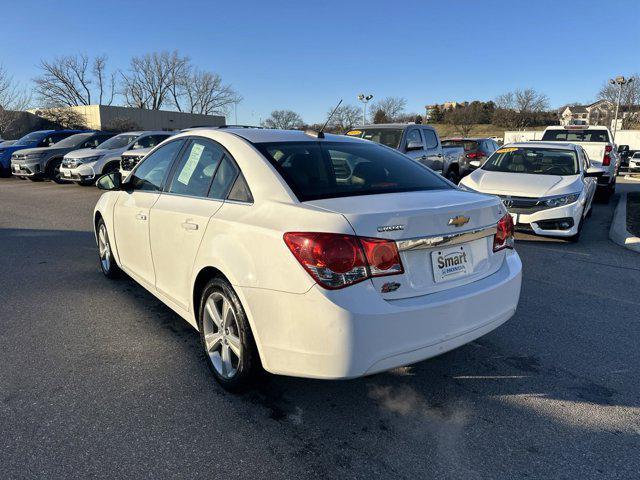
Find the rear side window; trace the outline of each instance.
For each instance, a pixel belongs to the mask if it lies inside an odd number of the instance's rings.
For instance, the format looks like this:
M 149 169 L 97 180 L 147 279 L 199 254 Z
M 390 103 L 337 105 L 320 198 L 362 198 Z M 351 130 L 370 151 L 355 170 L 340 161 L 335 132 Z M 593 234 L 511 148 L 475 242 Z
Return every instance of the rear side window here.
M 261 153 L 272 163 L 300 201 L 307 201 L 316 199 L 401 192 L 446 189 L 451 188 L 443 179 L 422 165 L 391 149 L 369 143 L 333 142 L 284 142 L 256 144 Z
M 235 181 L 239 171 L 234 162 L 225 154 L 219 167 L 212 184 L 209 194 L 209 198 L 220 199 L 225 199 Z
M 609 143 L 609 138 L 608 131 L 603 129 L 566 130 L 552 129 L 544 132 L 542 139 L 544 141 L 565 141 L 569 142 L 573 141 L 588 142 L 596 142 Z
M 227 198 L 230 200 L 240 202 L 253 203 L 253 198 L 251 192 L 247 183 L 241 172 L 237 178 Z
M 438 142 L 437 137 L 434 131 L 429 129 L 423 129 L 423 133 L 425 140 L 425 144 L 426 148 L 431 149 L 435 148 L 438 146 Z
M 194 140 L 185 150 L 176 168 L 168 191 L 171 193 L 199 197 L 206 197 L 208 193 L 213 177 L 224 153 L 222 149 L 215 143 L 201 140 Z

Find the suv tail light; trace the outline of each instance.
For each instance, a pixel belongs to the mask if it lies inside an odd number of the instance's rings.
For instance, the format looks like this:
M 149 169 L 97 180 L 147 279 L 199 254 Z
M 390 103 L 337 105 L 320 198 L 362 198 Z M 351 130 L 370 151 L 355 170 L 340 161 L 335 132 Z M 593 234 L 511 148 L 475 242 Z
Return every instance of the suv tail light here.
M 288 247 L 299 262 L 318 284 L 327 289 L 338 289 L 354 284 L 372 277 L 399 274 L 404 271 L 395 242 L 383 239 L 359 237 L 351 235 L 328 233 L 298 232 L 289 232 L 284 234 L 284 240 Z
M 479 151 L 475 152 L 472 152 L 465 155 L 467 159 L 480 159 L 485 157 L 486 156 L 483 152 Z
M 610 166 L 611 162 L 611 159 L 610 154 L 612 150 L 612 146 L 610 145 L 606 145 L 605 148 L 605 153 L 603 159 L 603 166 Z
M 494 236 L 493 247 L 493 251 L 497 252 L 506 248 L 513 249 L 514 245 L 514 227 L 513 220 L 510 214 L 506 213 L 497 223 L 497 231 Z

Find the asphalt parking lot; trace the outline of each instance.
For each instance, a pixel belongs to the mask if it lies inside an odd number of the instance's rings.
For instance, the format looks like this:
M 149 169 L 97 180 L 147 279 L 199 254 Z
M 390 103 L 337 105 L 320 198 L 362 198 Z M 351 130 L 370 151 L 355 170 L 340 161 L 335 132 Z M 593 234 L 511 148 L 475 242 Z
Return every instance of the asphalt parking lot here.
M 222 390 L 209 374 L 194 330 L 132 280 L 107 281 L 100 273 L 90 215 L 100 192 L 94 188 L 0 179 L 0 462 L 3 478 L 452 478 L 502 478 L 639 478 L 640 456 L 640 256 L 610 242 L 607 235 L 616 200 L 596 206 L 578 245 L 529 237 L 516 242 L 524 264 L 523 290 L 518 313 L 505 325 L 470 345 L 411 367 L 354 381 L 330 382 L 267 376 L 257 390 L 237 397 Z M 630 188 L 621 178 L 619 188 Z

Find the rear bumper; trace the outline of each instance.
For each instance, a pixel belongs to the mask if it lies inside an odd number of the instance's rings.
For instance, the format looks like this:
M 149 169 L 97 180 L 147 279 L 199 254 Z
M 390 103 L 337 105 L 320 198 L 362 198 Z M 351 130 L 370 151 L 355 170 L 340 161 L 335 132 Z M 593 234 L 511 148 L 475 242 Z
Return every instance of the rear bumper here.
M 570 237 L 577 233 L 584 210 L 584 205 L 579 201 L 566 206 L 547 209 L 531 214 L 517 214 L 516 230 L 522 230 L 531 231 L 538 235 L 560 237 Z M 554 223 L 566 223 L 571 225 L 570 228 L 554 228 Z
M 401 300 L 384 300 L 369 281 L 336 291 L 327 291 L 316 285 L 304 294 L 291 294 L 261 289 L 237 287 L 251 321 L 265 369 L 276 374 L 328 379 L 341 379 L 363 376 L 421 361 L 461 346 L 491 331 L 509 319 L 515 312 L 520 296 L 522 263 L 516 252 L 511 250 L 505 257 L 502 267 L 493 275 L 469 284 L 433 294 Z

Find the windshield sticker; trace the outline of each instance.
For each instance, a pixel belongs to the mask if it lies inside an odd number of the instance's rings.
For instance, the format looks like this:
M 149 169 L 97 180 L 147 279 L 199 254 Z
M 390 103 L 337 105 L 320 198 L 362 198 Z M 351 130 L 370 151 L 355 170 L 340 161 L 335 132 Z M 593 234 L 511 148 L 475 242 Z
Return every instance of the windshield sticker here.
M 497 150 L 496 153 L 506 153 L 516 151 L 519 149 L 516 147 L 508 147 L 506 148 L 502 148 Z
M 353 130 L 346 133 L 348 134 L 345 135 L 351 136 L 355 136 L 363 134 L 361 130 Z
M 193 174 L 202 154 L 204 149 L 204 145 L 198 144 L 194 144 L 192 148 L 189 156 L 177 180 L 184 185 L 188 185 L 188 183 Z

